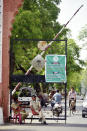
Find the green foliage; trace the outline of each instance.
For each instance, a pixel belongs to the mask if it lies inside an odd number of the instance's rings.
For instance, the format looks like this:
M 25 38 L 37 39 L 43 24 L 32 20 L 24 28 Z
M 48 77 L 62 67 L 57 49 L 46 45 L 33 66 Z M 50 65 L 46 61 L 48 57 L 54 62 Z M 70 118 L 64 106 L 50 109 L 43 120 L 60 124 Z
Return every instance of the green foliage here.
M 81 72 L 71 72 L 68 76 L 68 83 L 67 81 L 68 91 L 71 87 L 75 87 L 75 90 L 78 92 L 80 92 L 81 88 L 81 84 L 82 78 Z
M 82 49 L 83 49 L 87 50 L 87 25 L 85 25 L 81 30 L 79 33 L 79 36 L 78 37 L 81 42 Z
M 79 55 L 80 49 L 76 44 L 74 40 L 71 39 L 69 40 L 68 41 L 67 54 L 68 54 L 67 57 L 67 70 L 68 68 L 67 74 L 69 72 L 73 72 L 78 71 L 78 73 L 81 69 L 81 66 L 80 68 L 79 64 L 76 63 L 76 59 L 79 63 Z
M 84 86 L 81 88 L 85 88 L 87 92 L 87 69 L 85 69 L 81 72 L 82 78 L 82 82 Z
M 40 27 L 41 29 L 41 25 L 39 16 L 38 12 L 34 12 L 34 13 L 30 11 L 29 11 L 25 10 L 27 11 L 23 11 L 18 15 L 17 16 L 15 22 L 13 26 L 12 37 L 15 38 L 31 38 L 32 39 L 37 38 L 41 38 L 42 33 Z
M 62 0 L 24 0 L 24 2 L 23 7 L 19 10 L 19 14 L 16 16 L 15 21 L 13 25 L 12 36 L 11 38 L 22 39 L 24 40 L 20 41 L 22 40 L 14 40 L 13 43 L 13 58 L 11 62 L 11 73 L 16 74 L 25 74 L 25 73 L 29 68 L 31 66 L 31 62 L 36 55 L 41 53 L 41 52 L 37 47 L 37 45 L 38 41 L 29 41 L 26 39 L 50 39 L 52 40 L 56 34 L 60 31 L 63 26 L 63 25 L 60 24 L 57 19 L 60 12 L 60 10 L 58 7 L 58 6 L 61 1 Z M 75 41 L 70 39 L 69 41 L 68 39 L 67 54 L 67 75 L 68 75 L 67 79 L 68 83 L 68 87 L 72 84 L 70 83 L 75 83 L 72 81 L 70 81 L 74 72 L 80 72 L 81 70 L 81 69 L 80 65 L 76 63 L 77 60 L 80 64 L 84 64 L 84 61 L 79 60 L 79 54 L 80 48 L 76 45 Z M 58 42 L 53 42 L 52 46 L 47 50 L 43 57 L 45 58 L 45 55 L 48 54 L 65 54 L 65 49 L 64 42 L 60 42 L 56 41 Z M 67 39 L 67 34 L 69 30 L 70 29 L 64 29 L 60 35 L 59 34 L 58 39 Z M 43 70 L 40 72 L 38 72 L 34 69 L 32 69 L 31 73 L 36 74 L 44 74 L 44 67 Z M 47 41 L 48 44 L 51 41 Z
M 84 61 L 79 59 L 80 49 L 78 45 L 76 45 L 75 41 L 71 39 L 69 40 L 68 41 L 67 54 L 68 54 L 67 57 L 67 83 L 68 89 L 73 86 L 76 88 L 79 88 L 80 86 L 81 81 L 81 77 L 80 74 L 82 70 L 82 66 L 85 64 Z M 79 90 L 80 92 L 80 89 Z
M 78 37 L 79 37 L 79 40 L 85 40 L 83 39 L 87 38 L 87 25 L 85 25 L 81 30 Z
M 47 0 L 49 1 L 43 0 L 24 0 L 24 2 L 23 7 L 19 10 L 19 14 L 17 15 L 15 19 L 15 23 L 13 24 L 12 37 L 13 38 L 20 39 L 53 39 L 53 38 L 58 32 L 62 27 L 58 22 L 56 22 L 57 17 L 60 11 L 59 7 L 58 9 L 58 5 L 60 2 L 60 0 Z M 11 73 L 12 72 L 19 74 L 26 72 L 26 71 L 30 66 L 31 60 L 41 51 L 38 51 L 37 45 L 38 41 L 36 42 L 30 41 L 24 40 L 26 41 L 14 41 L 13 46 L 13 58 L 14 58 L 11 62 L 13 69 L 11 69 Z M 64 30 L 64 34 L 66 35 L 67 30 Z M 49 53 L 49 50 L 46 52 Z M 34 72 L 36 72 L 35 69 Z M 55 52 L 57 52 L 56 50 Z

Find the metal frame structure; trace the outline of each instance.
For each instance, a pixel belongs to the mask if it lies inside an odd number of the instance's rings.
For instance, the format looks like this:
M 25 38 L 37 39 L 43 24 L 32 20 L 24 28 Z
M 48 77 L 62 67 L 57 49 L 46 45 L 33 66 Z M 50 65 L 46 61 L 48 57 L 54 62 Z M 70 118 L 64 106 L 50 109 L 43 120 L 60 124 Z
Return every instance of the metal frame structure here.
M 26 75 L 15 75 L 11 74 L 10 77 L 10 106 L 12 102 L 11 100 L 12 96 L 12 90 L 11 83 L 14 82 L 22 82 L 25 83 L 23 82 L 28 83 L 40 83 L 45 82 L 45 75 L 28 75 L 30 74 Z M 67 40 L 49 40 L 35 39 L 12 39 L 11 41 L 10 56 L 10 60 L 12 60 L 13 45 L 14 41 L 23 41 L 21 42 L 26 41 L 54 41 L 59 42 L 57 41 L 61 42 L 59 41 L 64 41 L 65 45 L 65 49 L 66 61 L 66 67 L 67 65 Z M 65 125 L 66 123 L 67 111 L 67 107 L 66 103 L 67 99 L 67 82 L 62 84 L 66 85 L 65 86 L 65 113 L 63 118 L 45 118 L 48 120 L 65 120 Z M 10 114 L 11 112 L 11 105 L 10 107 Z M 29 118 L 27 119 L 32 119 L 30 118 Z M 33 119 L 38 119 L 36 118 L 35 118 Z M 66 72 L 67 74 L 67 69 Z

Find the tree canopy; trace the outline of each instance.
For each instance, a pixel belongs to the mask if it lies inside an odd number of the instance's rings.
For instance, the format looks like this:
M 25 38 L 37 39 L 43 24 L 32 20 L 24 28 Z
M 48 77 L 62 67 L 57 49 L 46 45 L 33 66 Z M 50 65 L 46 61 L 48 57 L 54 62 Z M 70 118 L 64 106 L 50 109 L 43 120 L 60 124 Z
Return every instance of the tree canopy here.
M 87 25 L 85 25 L 81 30 L 79 33 L 79 37 L 78 35 L 80 41 L 81 40 L 87 39 Z
M 87 48 L 87 23 L 85 26 L 84 24 L 84 28 L 83 26 L 80 32 L 79 31 L 79 36 L 78 37 L 81 42 L 81 46 L 83 50 L 84 49 L 86 52 Z M 82 78 L 81 83 L 82 88 L 81 91 L 82 89 L 82 93 L 84 96 L 87 91 L 87 59 L 84 61 L 86 61 L 85 64 L 86 65 L 84 69 L 82 70 L 81 74 Z M 84 55 L 85 55 L 85 54 L 84 53 Z
M 41 53 L 41 52 L 37 47 L 38 40 L 34 41 L 30 40 L 30 41 L 27 39 L 40 39 L 47 40 L 47 42 L 48 44 L 50 39 L 51 41 L 54 37 L 60 30 L 63 26 L 58 21 L 58 16 L 60 12 L 59 3 L 60 5 L 61 0 L 24 0 L 24 4 L 23 4 L 22 8 L 19 9 L 19 14 L 15 17 L 15 21 L 13 25 L 13 27 L 11 39 L 16 39 L 13 41 L 13 45 L 12 58 L 14 59 L 11 59 L 11 74 L 23 74 L 28 70 L 31 65 L 31 62 L 36 55 Z M 82 68 L 80 67 L 79 63 L 84 65 L 84 61 L 81 61 L 79 58 L 79 53 L 80 49 L 77 45 L 74 40 L 70 39 L 69 41 L 67 37 L 67 33 L 69 33 L 69 29 L 65 28 L 58 37 L 58 39 L 67 39 L 68 41 L 67 52 L 67 76 L 68 74 L 67 81 L 69 82 L 68 86 L 70 86 L 70 79 L 74 71 L 75 73 L 80 72 Z M 53 42 L 53 44 L 50 49 L 49 47 L 48 49 L 43 57 L 45 57 L 46 54 L 64 54 L 65 52 L 64 42 Z M 34 68 L 31 72 L 31 73 L 36 74 L 44 74 L 44 68 L 41 72 L 37 72 Z

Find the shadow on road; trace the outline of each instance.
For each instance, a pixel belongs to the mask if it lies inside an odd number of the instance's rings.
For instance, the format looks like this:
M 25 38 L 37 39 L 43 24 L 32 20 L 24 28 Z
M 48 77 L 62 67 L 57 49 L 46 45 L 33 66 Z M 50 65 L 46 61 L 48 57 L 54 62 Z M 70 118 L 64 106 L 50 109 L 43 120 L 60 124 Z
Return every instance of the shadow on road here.
M 61 127 L 79 127 L 84 128 L 82 127 L 87 128 L 87 124 L 75 124 L 71 123 L 73 124 L 69 123 L 64 124 L 66 123 L 48 123 L 48 125 L 44 125 L 39 123 L 32 123 L 31 125 L 27 124 L 24 125 L 29 126 L 48 126 L 52 127 L 50 126 L 55 127 L 55 126 L 58 127 L 56 126 Z
M 79 127 L 84 128 L 82 127 L 87 128 L 87 124 L 83 124 L 79 123 L 81 124 L 75 123 L 65 123 L 67 124 L 63 123 L 49 123 L 46 125 L 44 125 L 40 123 L 33 123 L 31 124 L 27 123 L 25 124 L 20 124 L 22 125 L 16 124 L 8 124 L 4 125 L 4 127 L 7 126 L 16 126 L 14 125 L 18 126 L 22 126 L 20 127 L 24 126 L 22 127 L 27 126 L 25 127 L 30 126 L 37 126 L 35 127 L 40 126 L 54 127 Z M 14 129 L 13 131 L 15 131 Z M 0 129 L 0 131 L 1 131 L 1 130 Z M 4 131 L 4 130 L 3 129 L 3 131 Z M 9 130 L 8 129 L 8 131 L 9 131 Z

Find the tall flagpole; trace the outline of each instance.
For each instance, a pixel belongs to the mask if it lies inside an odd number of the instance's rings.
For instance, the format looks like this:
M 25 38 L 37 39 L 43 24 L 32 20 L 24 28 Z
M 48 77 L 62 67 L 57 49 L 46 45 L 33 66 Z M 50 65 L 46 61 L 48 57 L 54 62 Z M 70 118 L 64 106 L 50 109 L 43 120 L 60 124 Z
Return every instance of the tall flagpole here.
M 53 39 L 53 40 L 57 40 L 56 39 L 65 28 L 73 18 L 77 13 L 78 11 L 79 13 L 79 11 L 83 6 L 82 4 L 76 11 L 70 19 L 68 20 L 66 24 L 64 24 L 64 25 L 61 29 L 56 35 Z M 48 48 L 52 45 L 53 41 L 51 41 L 46 47 L 44 50 L 45 51 L 42 51 L 40 55 L 42 56 Z M 14 89 L 13 88 L 12 95 L 13 95 L 17 89 L 21 86 L 21 82 L 19 82 Z M 26 75 L 30 74 L 31 69 L 32 71 L 33 66 L 32 64 L 25 74 Z

